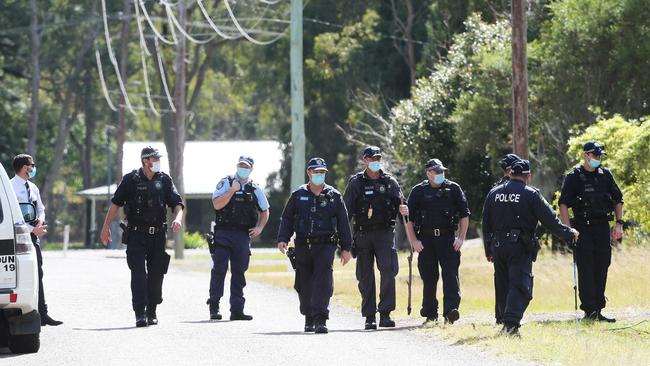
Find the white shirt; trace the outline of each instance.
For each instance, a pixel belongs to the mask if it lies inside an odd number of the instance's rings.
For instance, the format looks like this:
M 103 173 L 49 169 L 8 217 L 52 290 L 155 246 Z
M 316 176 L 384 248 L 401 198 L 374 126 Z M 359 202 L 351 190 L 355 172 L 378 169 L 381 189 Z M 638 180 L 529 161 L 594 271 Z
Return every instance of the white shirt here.
M 45 208 L 40 195 L 40 191 L 36 185 L 28 180 L 24 180 L 21 176 L 16 175 L 10 180 L 18 201 L 20 203 L 31 203 L 35 204 L 36 208 L 36 216 L 42 224 L 45 220 Z M 30 192 L 30 196 L 28 198 L 27 189 L 25 183 L 29 185 Z

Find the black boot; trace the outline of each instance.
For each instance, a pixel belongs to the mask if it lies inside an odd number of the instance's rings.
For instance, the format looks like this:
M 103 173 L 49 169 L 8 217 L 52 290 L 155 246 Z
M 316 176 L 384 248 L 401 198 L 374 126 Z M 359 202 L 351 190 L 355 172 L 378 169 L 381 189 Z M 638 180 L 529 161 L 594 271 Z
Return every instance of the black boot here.
M 326 325 L 326 321 L 324 320 L 316 320 L 315 323 L 315 333 L 318 334 L 326 334 L 328 333 L 328 329 Z
M 147 307 L 146 311 L 147 323 L 149 325 L 157 325 L 158 321 L 156 313 L 156 309 L 157 305 L 152 305 Z
M 219 303 L 208 299 L 206 303 L 209 305 L 209 309 L 210 317 L 211 320 L 221 320 L 222 316 L 219 312 Z
M 365 324 L 365 330 L 375 330 L 377 329 L 376 318 L 375 316 L 368 316 L 370 317 L 366 317 Z
M 380 313 L 380 319 L 379 326 L 382 327 L 395 327 L 395 323 L 390 317 L 390 313 L 386 312 L 388 313 Z
M 456 309 L 452 309 L 448 314 L 444 316 L 445 320 L 445 324 L 446 323 L 452 324 L 459 319 L 460 315 L 458 310 Z
M 313 318 L 310 316 L 305 316 L 305 319 L 304 332 L 314 332 L 315 330 Z
M 136 315 L 136 327 L 145 327 L 149 324 L 147 324 L 147 319 L 146 315 L 144 311 L 140 312 L 136 312 L 135 317 Z
M 231 321 L 235 321 L 239 320 L 248 321 L 252 320 L 253 318 L 251 315 L 247 315 L 242 312 L 231 312 L 230 319 Z
M 57 326 L 63 324 L 63 322 L 52 319 L 48 314 L 46 314 L 41 316 L 41 326 L 47 326 L 45 325 L 53 326 Z
M 500 332 L 500 335 L 505 336 L 515 337 L 519 338 L 520 336 L 519 329 L 519 325 L 514 324 L 512 323 L 508 323 L 506 322 Z
M 614 318 L 608 318 L 602 315 L 600 311 L 599 311 L 597 315 L 597 320 L 602 322 L 615 323 L 616 321 L 616 319 Z

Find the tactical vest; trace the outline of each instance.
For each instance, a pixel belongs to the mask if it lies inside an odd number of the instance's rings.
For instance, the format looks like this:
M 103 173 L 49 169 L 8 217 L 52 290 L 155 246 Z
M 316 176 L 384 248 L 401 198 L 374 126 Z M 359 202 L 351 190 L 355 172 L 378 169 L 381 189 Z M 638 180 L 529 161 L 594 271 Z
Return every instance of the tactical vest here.
M 390 176 L 384 175 L 375 180 L 366 178 L 363 173 L 359 173 L 354 177 L 359 179 L 362 190 L 356 201 L 354 216 L 354 220 L 356 228 L 367 226 L 378 227 L 376 226 L 394 227 L 398 208 L 395 201 L 395 198 L 390 196 L 389 190 L 390 186 Z
M 415 217 L 416 221 L 416 225 L 420 229 L 448 229 L 454 231 L 458 223 L 458 214 L 455 209 L 453 203 L 452 187 L 446 181 L 435 191 L 425 186 L 425 192 L 421 197 L 420 210 Z M 427 180 L 426 184 L 429 184 Z
M 593 220 L 603 219 L 612 220 L 615 204 L 608 189 L 609 181 L 607 176 L 601 168 L 598 168 L 598 172 L 604 173 L 588 174 L 578 168 L 574 168 L 573 173 L 578 175 L 581 183 L 577 195 L 576 199 L 572 207 L 575 219 Z
M 309 238 L 329 236 L 333 236 L 337 231 L 337 211 L 339 202 L 334 191 L 330 188 L 326 186 L 317 197 L 308 192 L 308 188 L 298 190 L 294 195 L 295 203 L 296 207 L 294 221 L 294 230 L 297 236 L 309 237 Z
M 250 181 L 243 186 L 243 188 L 234 193 L 227 205 L 219 210 L 215 210 L 215 228 L 222 229 L 247 230 L 256 226 L 258 219 L 258 202 L 255 193 L 256 186 Z M 230 184 L 232 185 L 234 179 L 227 176 Z
M 134 193 L 129 201 L 126 202 L 125 209 L 128 224 L 132 226 L 150 226 L 161 227 L 166 221 L 166 215 L 165 198 L 163 180 L 163 175 L 160 173 L 154 174 L 153 178 L 149 180 L 145 177 L 140 176 L 139 171 L 135 170 L 132 173 L 132 183 L 134 186 Z

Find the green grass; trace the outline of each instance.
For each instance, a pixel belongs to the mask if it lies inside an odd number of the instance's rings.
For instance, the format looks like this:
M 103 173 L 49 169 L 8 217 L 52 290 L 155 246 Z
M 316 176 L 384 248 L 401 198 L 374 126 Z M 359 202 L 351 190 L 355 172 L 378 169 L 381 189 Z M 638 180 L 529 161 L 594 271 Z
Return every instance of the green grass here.
M 61 242 L 48 242 L 44 247 L 43 245 L 42 250 L 47 251 L 62 251 L 63 249 L 63 243 Z M 86 248 L 83 242 L 70 242 L 68 245 L 68 250 L 86 249 Z
M 462 298 L 460 310 L 462 317 L 460 322 L 451 326 L 440 324 L 424 331 L 431 336 L 452 344 L 467 344 L 498 354 L 515 355 L 521 359 L 537 361 L 545 364 L 596 365 L 624 364 L 629 365 L 650 365 L 650 320 L 646 321 L 650 313 L 650 246 L 628 247 L 614 250 L 608 279 L 607 294 L 609 301 L 604 313 L 622 318 L 617 324 L 592 324 L 580 323 L 577 335 L 573 315 L 573 269 L 571 256 L 541 251 L 533 270 L 535 276 L 534 297 L 526 313 L 536 319 L 551 319 L 547 321 L 527 321 L 521 328 L 522 339 L 496 337 L 500 328 L 493 324 L 494 295 L 493 284 L 493 267 L 484 258 L 482 248 L 463 249 L 460 272 Z M 400 253 L 400 272 L 397 277 L 397 308 L 393 315 L 404 322 L 408 318 L 417 319 L 422 298 L 422 285 L 417 268 L 417 260 L 413 260 L 412 316 L 406 316 L 408 267 L 405 253 Z M 343 267 L 336 259 L 335 266 L 334 302 L 356 308 L 360 308 L 360 298 L 354 273 L 355 265 L 354 261 Z M 293 288 L 294 273 L 286 267 L 286 258 L 280 255 L 275 270 L 264 271 L 271 267 L 266 259 L 256 271 L 256 263 L 252 262 L 247 278 L 283 288 Z M 439 300 L 442 300 L 441 283 L 439 283 Z

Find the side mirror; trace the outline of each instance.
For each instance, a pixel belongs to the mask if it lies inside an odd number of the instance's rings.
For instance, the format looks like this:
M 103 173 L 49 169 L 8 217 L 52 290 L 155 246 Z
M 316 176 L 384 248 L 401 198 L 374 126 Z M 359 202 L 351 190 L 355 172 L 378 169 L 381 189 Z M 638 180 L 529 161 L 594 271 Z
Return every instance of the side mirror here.
M 31 203 L 20 203 L 20 208 L 23 215 L 24 221 L 29 224 L 33 223 L 36 219 L 36 213 L 35 206 Z

